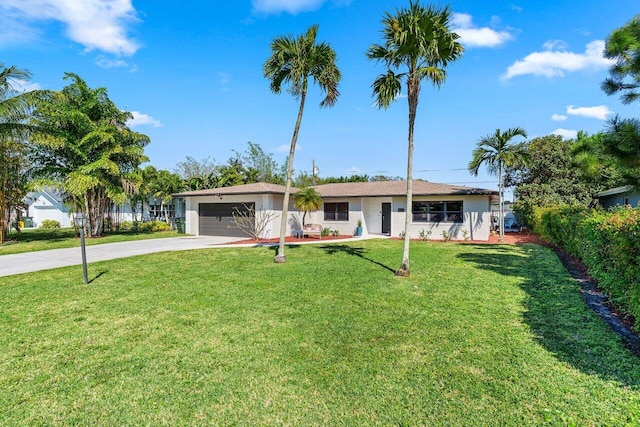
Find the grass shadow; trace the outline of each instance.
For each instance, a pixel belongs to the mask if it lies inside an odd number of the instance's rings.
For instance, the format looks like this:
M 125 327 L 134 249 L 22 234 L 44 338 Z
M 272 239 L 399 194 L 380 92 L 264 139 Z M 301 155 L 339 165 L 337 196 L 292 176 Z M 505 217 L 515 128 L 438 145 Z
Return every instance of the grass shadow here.
M 365 255 L 367 251 L 363 247 L 358 247 L 341 244 L 334 245 L 330 245 L 320 246 L 317 248 L 324 250 L 326 254 L 331 255 L 338 253 L 344 253 L 348 255 L 358 257 L 364 260 L 368 261 L 389 271 L 395 274 L 395 270 L 388 266 L 380 262 L 366 256 Z
M 534 339 L 560 361 L 567 363 L 586 374 L 599 376 L 605 379 L 614 380 L 634 388 L 640 388 L 640 379 L 637 374 L 640 361 L 624 345 L 621 338 L 616 334 L 594 313 L 587 306 L 580 292 L 580 286 L 570 275 L 551 250 L 537 245 L 523 245 L 516 251 L 494 246 L 475 245 L 469 247 L 469 251 L 457 255 L 463 260 L 481 269 L 521 279 L 520 287 L 529 296 L 523 301 L 524 307 L 523 320 L 530 328 Z
M 99 279 L 99 278 L 110 271 L 107 270 L 102 270 L 94 277 L 87 282 L 90 284 Z

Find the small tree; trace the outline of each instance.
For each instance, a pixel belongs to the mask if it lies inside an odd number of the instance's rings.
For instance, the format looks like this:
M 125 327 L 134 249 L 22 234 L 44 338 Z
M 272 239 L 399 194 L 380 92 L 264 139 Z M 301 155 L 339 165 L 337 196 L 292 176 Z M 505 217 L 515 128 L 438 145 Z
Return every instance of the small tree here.
M 478 143 L 472 154 L 472 159 L 468 166 L 468 170 L 472 175 L 477 176 L 480 168 L 484 163 L 487 167 L 490 174 L 498 176 L 499 184 L 499 241 L 502 242 L 504 236 L 503 193 L 503 187 L 505 167 L 515 167 L 519 165 L 526 164 L 528 156 L 525 149 L 521 144 L 515 145 L 509 143 L 515 136 L 527 137 L 526 131 L 519 127 L 515 127 L 502 132 L 498 128 L 494 134 L 481 138 Z
M 321 207 L 323 202 L 321 197 L 315 189 L 310 187 L 306 187 L 299 190 L 294 196 L 294 200 L 295 206 L 299 209 L 304 211 L 303 216 L 302 225 L 305 226 L 305 220 L 306 214 L 312 210 L 317 210 Z
M 265 237 L 265 231 L 272 220 L 276 217 L 276 213 L 272 211 L 265 211 L 260 204 L 260 210 L 256 211 L 255 206 L 243 204 L 244 209 L 242 211 L 235 207 L 232 213 L 234 221 L 238 228 L 254 240 L 258 240 Z

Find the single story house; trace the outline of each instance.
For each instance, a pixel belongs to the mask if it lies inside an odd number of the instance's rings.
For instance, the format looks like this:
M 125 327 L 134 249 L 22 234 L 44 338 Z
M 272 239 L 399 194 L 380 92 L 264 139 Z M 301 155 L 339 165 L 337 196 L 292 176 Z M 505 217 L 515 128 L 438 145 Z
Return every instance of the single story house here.
M 629 205 L 633 207 L 637 207 L 640 206 L 640 192 L 631 185 L 628 185 L 603 191 L 597 194 L 599 203 L 605 208 L 611 208 L 619 205 L 622 206 Z
M 443 239 L 443 233 L 456 239 L 488 240 L 491 226 L 491 203 L 498 191 L 414 180 L 412 206 L 406 207 L 406 181 L 393 181 L 325 184 L 314 187 L 323 199 L 323 206 L 317 211 L 308 213 L 305 222 L 319 224 L 345 235 L 354 235 L 358 222 L 362 223 L 363 235 L 376 234 L 398 236 L 404 231 L 405 214 L 411 215 L 410 237 L 418 238 L 421 233 L 428 234 L 430 239 Z M 279 237 L 285 186 L 263 183 L 254 183 L 243 185 L 178 193 L 173 196 L 184 200 L 186 233 L 196 235 L 212 235 L 246 237 L 243 231 L 234 223 L 234 213 L 247 211 L 270 218 L 262 237 L 266 238 Z M 302 212 L 295 208 L 292 197 L 290 201 L 286 234 L 291 235 L 302 227 Z M 292 195 L 298 190 L 293 188 Z

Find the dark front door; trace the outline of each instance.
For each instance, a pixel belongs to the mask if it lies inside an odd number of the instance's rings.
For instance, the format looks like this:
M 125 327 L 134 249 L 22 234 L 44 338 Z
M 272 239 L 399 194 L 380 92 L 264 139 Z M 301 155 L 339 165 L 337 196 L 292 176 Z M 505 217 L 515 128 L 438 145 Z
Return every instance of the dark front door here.
M 199 235 L 225 236 L 240 237 L 248 237 L 237 225 L 232 214 L 239 212 L 254 211 L 255 203 L 199 203 Z
M 391 232 L 391 203 L 382 203 L 382 233 L 385 234 L 390 234 Z

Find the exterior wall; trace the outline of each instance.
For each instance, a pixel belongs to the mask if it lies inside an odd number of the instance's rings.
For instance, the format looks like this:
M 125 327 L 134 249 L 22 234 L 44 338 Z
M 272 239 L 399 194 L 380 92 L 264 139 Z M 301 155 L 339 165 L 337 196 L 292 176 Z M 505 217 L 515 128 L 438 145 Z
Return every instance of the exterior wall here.
M 412 222 L 409 231 L 411 238 L 419 238 L 420 230 L 431 231 L 429 239 L 439 240 L 443 238 L 443 231 L 452 236 L 452 240 L 464 240 L 462 230 L 466 230 L 468 237 L 472 240 L 489 240 L 491 218 L 489 196 L 414 196 L 413 201 L 452 201 L 463 200 L 463 223 L 445 222 Z M 411 215 L 410 209 L 407 213 L 406 198 L 394 198 L 392 205 L 392 219 L 391 236 L 399 236 L 404 229 L 405 219 L 405 213 Z M 398 212 L 402 208 L 406 212 Z
M 362 209 L 362 198 L 324 198 L 323 203 L 342 203 L 347 202 L 349 205 L 349 212 L 348 221 L 324 221 L 324 205 L 317 211 L 311 213 L 311 216 L 307 215 L 306 223 L 320 224 L 325 228 L 329 228 L 332 230 L 337 230 L 342 235 L 354 235 L 358 224 L 358 220 L 363 220 L 363 227 L 364 225 L 364 221 Z
M 28 212 L 28 216 L 32 218 L 33 227 L 40 227 L 43 220 L 55 220 L 60 222 L 61 227 L 72 227 L 72 221 L 69 215 L 69 208 L 60 202 L 46 196 L 42 193 L 37 193 L 33 196 L 37 196 L 33 202 L 29 204 Z
M 374 234 L 382 234 L 382 203 L 392 203 L 392 217 L 393 215 L 393 199 L 390 197 L 371 197 L 362 199 L 363 211 L 363 235 Z M 393 224 L 392 229 L 393 231 Z
M 627 204 L 631 205 L 632 207 L 636 207 L 640 206 L 640 193 L 629 191 L 631 192 L 627 192 L 606 196 L 602 196 L 598 199 L 604 208 L 609 208 L 617 206 L 623 206 Z
M 255 203 L 257 214 L 262 210 L 267 215 L 274 213 L 273 218 L 267 226 L 263 233 L 263 238 L 273 238 L 278 237 L 280 232 L 283 197 L 282 195 L 262 194 L 252 194 L 248 195 L 197 196 L 185 197 L 185 233 L 193 235 L 199 235 L 199 221 L 198 212 L 200 203 Z M 296 224 L 301 224 L 301 215 L 293 206 L 290 202 L 286 235 L 291 235 L 293 229 L 300 229 Z

